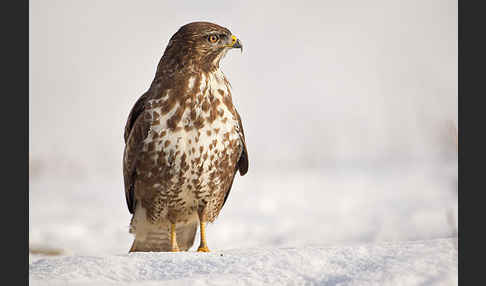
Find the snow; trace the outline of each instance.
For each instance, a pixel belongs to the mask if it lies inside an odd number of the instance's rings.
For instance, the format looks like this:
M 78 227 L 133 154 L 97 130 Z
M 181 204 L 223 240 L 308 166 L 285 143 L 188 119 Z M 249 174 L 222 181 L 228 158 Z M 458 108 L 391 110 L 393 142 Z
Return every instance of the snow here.
M 368 243 L 386 241 L 418 240 L 451 237 L 457 227 L 457 164 L 449 166 L 437 167 L 374 169 L 370 171 L 359 169 L 355 170 L 325 169 L 308 170 L 304 172 L 290 171 L 260 171 L 255 167 L 244 177 L 237 176 L 228 200 L 214 224 L 208 226 L 208 242 L 211 249 L 218 250 L 257 247 L 285 247 L 345 243 Z M 61 249 L 67 254 L 80 255 L 120 254 L 128 252 L 133 238 L 128 232 L 130 216 L 126 206 L 121 171 L 118 176 L 94 177 L 79 181 L 68 179 L 44 177 L 31 181 L 29 199 L 29 226 L 30 246 Z M 448 221 L 448 212 L 453 212 L 454 226 Z
M 189 252 L 181 253 L 137 253 L 109 256 L 71 256 L 47 259 L 38 259 L 30 264 L 30 285 L 68 285 L 106 285 L 161 285 L 160 282 L 166 282 L 162 285 L 457 285 L 457 251 L 453 239 L 434 239 L 425 241 L 385 242 L 375 244 L 278 248 L 258 248 L 236 249 L 206 253 Z
M 88 176 L 81 180 L 45 176 L 31 179 L 29 199 L 30 205 L 30 246 L 34 249 L 50 249 L 62 251 L 62 256 L 30 255 L 30 285 L 95 285 L 158 285 L 161 280 L 170 285 L 253 285 L 257 284 L 300 285 L 457 285 L 457 279 L 457 161 L 450 164 L 434 165 L 425 164 L 409 167 L 396 165 L 377 166 L 368 169 L 337 166 L 331 169 L 261 171 L 257 167 L 245 177 L 237 177 L 229 198 L 216 222 L 208 226 L 208 243 L 212 253 L 195 253 L 196 244 L 188 253 L 141 253 L 127 254 L 133 238 L 128 232 L 130 216 L 126 208 L 121 174 L 98 177 Z

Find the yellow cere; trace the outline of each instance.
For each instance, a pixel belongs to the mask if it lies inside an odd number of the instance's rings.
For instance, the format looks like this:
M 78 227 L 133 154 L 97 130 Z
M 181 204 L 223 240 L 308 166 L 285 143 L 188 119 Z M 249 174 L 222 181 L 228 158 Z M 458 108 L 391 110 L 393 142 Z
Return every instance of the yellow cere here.
M 228 45 L 228 47 L 232 47 L 237 41 L 237 37 L 233 35 L 231 37 L 232 41 L 230 45 Z

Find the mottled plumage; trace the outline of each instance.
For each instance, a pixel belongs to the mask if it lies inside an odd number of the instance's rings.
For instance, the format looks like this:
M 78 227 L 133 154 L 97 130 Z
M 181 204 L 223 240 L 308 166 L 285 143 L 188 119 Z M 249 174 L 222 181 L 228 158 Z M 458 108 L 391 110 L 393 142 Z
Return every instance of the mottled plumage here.
M 231 86 L 219 67 L 220 60 L 230 48 L 242 48 L 241 43 L 225 28 L 208 22 L 194 22 L 181 27 L 172 37 L 158 65 L 155 77 L 148 91 L 139 98 L 129 114 L 125 129 L 125 148 L 123 162 L 126 201 L 132 217 L 130 232 L 135 234 L 135 240 L 130 251 L 167 251 L 186 250 L 193 245 L 198 223 L 204 229 L 204 222 L 213 222 L 218 215 L 227 198 L 237 171 L 243 176 L 248 170 L 248 157 L 243 129 L 239 115 L 232 103 Z M 207 249 L 202 237 L 200 249 Z M 174 237 L 171 241 L 171 226 L 175 228 Z

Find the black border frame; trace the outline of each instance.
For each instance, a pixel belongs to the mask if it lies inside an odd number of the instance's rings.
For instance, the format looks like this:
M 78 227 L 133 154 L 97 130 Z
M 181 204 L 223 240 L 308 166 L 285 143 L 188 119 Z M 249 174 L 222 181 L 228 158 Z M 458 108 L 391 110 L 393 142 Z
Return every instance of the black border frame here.
M 1 208 L 2 212 L 2 255 L 6 266 L 2 267 L 2 284 L 9 285 L 28 285 L 29 263 L 28 233 L 29 225 L 28 215 L 29 207 L 29 179 L 28 175 L 29 157 L 29 75 L 28 71 L 29 65 L 29 2 L 25 0 L 4 2 L 0 9 L 3 13 L 0 18 L 2 30 L 2 69 L 4 73 L 2 79 L 2 86 L 7 87 L 7 91 L 3 91 L 1 119 L 2 124 L 1 139 L 4 160 L 2 165 L 2 181 L 8 184 L 2 184 Z

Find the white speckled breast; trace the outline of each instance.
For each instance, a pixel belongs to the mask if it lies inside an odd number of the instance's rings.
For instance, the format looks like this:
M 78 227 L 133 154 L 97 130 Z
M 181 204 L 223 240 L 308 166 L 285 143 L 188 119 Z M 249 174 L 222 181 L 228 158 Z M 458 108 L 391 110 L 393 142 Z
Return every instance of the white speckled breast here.
M 144 141 L 143 149 L 153 162 L 153 167 L 150 172 L 141 175 L 152 178 L 152 187 L 156 197 L 151 207 L 157 210 L 150 215 L 155 220 L 170 213 L 172 209 L 177 211 L 174 215 L 177 219 L 182 221 L 200 207 L 207 205 L 207 216 L 212 221 L 219 213 L 218 207 L 231 182 L 233 174 L 229 171 L 234 170 L 238 158 L 242 149 L 242 144 L 239 138 L 238 123 L 231 100 L 231 93 L 229 85 L 221 70 L 208 74 L 203 74 L 199 80 L 193 77 L 189 78 L 187 84 L 187 95 L 175 103 L 167 113 L 163 114 L 162 105 L 170 98 L 172 90 L 168 90 L 159 98 L 148 101 L 149 106 L 146 110 L 146 120 L 150 120 L 150 129 Z M 199 83 L 199 87 L 193 86 Z

